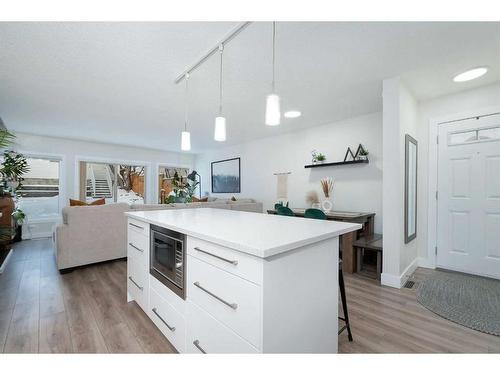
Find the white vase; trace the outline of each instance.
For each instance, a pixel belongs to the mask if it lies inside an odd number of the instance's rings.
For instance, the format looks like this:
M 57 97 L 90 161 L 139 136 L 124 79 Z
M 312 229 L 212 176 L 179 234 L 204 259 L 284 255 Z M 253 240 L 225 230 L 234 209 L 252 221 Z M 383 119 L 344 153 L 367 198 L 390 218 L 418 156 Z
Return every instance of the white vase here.
M 325 199 L 322 203 L 322 208 L 324 212 L 331 212 L 333 207 L 333 206 L 332 202 L 328 199 Z
M 8 187 L 12 189 L 14 189 L 18 187 L 19 183 L 18 181 L 8 181 L 7 184 Z

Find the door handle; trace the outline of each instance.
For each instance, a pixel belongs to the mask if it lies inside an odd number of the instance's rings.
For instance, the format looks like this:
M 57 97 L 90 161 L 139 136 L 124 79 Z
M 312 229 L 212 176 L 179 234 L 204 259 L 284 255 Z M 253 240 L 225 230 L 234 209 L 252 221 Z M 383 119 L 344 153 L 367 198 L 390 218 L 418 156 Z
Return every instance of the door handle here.
M 143 252 L 145 251 L 141 249 L 134 245 L 133 243 L 129 242 L 129 245 L 138 251 Z
M 197 349 L 199 349 L 200 352 L 204 354 L 206 354 L 206 352 L 199 344 L 199 340 L 195 340 L 194 342 L 193 340 L 193 343 Z
M 138 225 L 133 223 L 129 223 L 129 225 L 133 226 L 142 230 L 144 230 L 144 227 Z
M 205 254 L 216 258 L 223 261 L 234 265 L 238 265 L 238 261 L 236 260 L 231 260 L 203 250 L 198 247 L 194 247 L 195 251 L 196 249 L 197 251 Z
M 239 307 L 238 306 L 236 303 L 231 303 L 226 301 L 220 297 L 216 295 L 210 291 L 201 286 L 199 282 L 197 280 L 195 283 L 194 281 L 194 285 L 203 291 L 219 301 L 231 308 L 235 310 Z
M 143 286 L 142 288 L 138 283 L 137 285 L 137 281 L 136 283 L 130 275 L 129 277 L 128 277 L 131 282 L 138 288 L 142 291 L 143 290 Z
M 155 306 L 152 310 L 155 315 L 165 324 L 170 331 L 174 332 L 176 328 L 169 325 L 159 314 L 156 307 Z

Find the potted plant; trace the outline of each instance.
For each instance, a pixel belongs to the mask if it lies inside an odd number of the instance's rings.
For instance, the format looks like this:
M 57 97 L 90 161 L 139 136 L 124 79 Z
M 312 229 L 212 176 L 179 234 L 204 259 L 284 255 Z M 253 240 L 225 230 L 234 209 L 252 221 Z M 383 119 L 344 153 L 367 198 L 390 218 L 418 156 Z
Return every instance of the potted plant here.
M 325 160 L 326 162 L 326 157 L 324 154 L 320 153 L 319 153 L 315 150 L 314 150 L 311 152 L 312 156 L 312 163 L 314 164 L 319 163 L 323 163 Z
M 184 188 L 187 196 L 187 202 L 192 202 L 193 197 L 195 192 L 196 187 L 199 185 L 199 182 L 193 180 L 187 179 L 187 181 Z
M 26 217 L 25 213 L 18 207 L 20 195 L 19 192 L 22 186 L 23 175 L 29 171 L 29 166 L 26 159 L 23 155 L 13 151 L 4 151 L 4 159 L 0 167 L 0 174 L 1 178 L 0 189 L 0 204 L 3 208 L 2 213 L 6 218 L 2 225 L 7 233 L 9 226 L 11 233 L 15 234 L 14 241 L 20 241 L 22 237 L 22 225 Z M 12 224 L 10 217 L 14 219 Z
M 3 166 L 0 166 L 0 211 L 2 215 L 0 218 L 0 267 L 1 267 L 11 248 L 13 234 L 12 221 L 11 215 L 15 208 L 15 203 L 9 191 L 4 188 L 4 176 L 2 172 Z M 0 149 L 4 149 L 10 146 L 15 141 L 15 135 L 9 132 L 6 128 L 1 118 L 0 119 Z
M 368 159 L 369 151 L 363 147 L 361 146 L 359 151 L 358 160 L 366 160 Z
M 29 167 L 26 159 L 23 155 L 18 153 L 14 151 L 4 151 L 4 160 L 1 165 L 0 172 L 1 177 L 2 175 L 2 188 L 6 191 L 10 192 L 14 197 L 16 192 L 21 188 L 23 179 L 22 176 L 29 171 Z
M 12 214 L 12 218 L 14 219 L 15 227 L 15 233 L 14 242 L 18 242 L 22 240 L 22 228 L 26 215 L 19 207 L 16 207 Z

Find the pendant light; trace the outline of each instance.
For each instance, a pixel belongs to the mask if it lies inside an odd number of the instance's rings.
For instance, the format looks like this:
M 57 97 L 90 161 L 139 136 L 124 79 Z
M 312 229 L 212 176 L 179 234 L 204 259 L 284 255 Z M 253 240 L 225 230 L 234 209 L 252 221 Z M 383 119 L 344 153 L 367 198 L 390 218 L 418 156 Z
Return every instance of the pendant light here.
M 188 87 L 189 73 L 186 73 L 185 78 L 185 109 L 184 130 L 181 134 L 181 150 L 184 151 L 190 151 L 191 147 L 190 136 L 190 132 L 187 131 L 188 115 Z
M 224 47 L 223 44 L 220 44 L 219 49 L 220 56 L 219 87 L 219 113 L 215 120 L 215 124 L 214 139 L 217 141 L 222 142 L 226 140 L 226 120 L 222 113 L 223 84 L 223 51 Z
M 276 126 L 280 124 L 280 116 L 281 118 L 280 109 L 280 100 L 279 96 L 275 92 L 275 53 L 276 31 L 276 23 L 274 20 L 273 25 L 273 31 L 272 46 L 273 50 L 272 55 L 272 93 L 266 97 L 266 106 L 265 121 L 266 125 L 271 126 Z

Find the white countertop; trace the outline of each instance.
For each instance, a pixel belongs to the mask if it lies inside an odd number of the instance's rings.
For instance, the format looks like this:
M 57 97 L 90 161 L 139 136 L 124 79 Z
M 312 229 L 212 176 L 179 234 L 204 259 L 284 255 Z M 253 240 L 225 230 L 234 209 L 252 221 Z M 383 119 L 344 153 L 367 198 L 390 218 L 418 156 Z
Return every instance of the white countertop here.
M 132 218 L 160 226 L 246 253 L 263 258 L 268 257 L 333 237 L 360 229 L 361 224 L 343 222 L 309 219 L 230 210 L 210 208 L 198 208 L 194 209 L 183 209 L 127 212 L 126 215 Z

